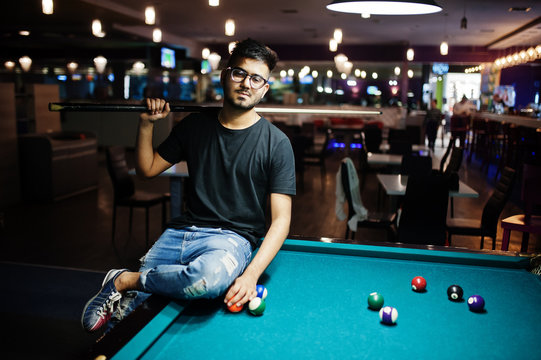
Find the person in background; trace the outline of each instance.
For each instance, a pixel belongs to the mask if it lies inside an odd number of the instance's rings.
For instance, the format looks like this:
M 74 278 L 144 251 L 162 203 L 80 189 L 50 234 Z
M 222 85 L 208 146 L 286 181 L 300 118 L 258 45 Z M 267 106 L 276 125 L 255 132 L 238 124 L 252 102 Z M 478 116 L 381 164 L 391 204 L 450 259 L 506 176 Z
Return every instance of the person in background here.
M 258 41 L 247 39 L 237 44 L 220 78 L 224 91 L 223 107 L 218 111 L 191 114 L 174 127 L 169 136 L 155 151 L 152 146 L 152 134 L 155 123 L 167 117 L 171 107 L 163 99 L 146 99 L 148 111 L 141 114 L 136 145 L 137 174 L 145 178 L 153 178 L 180 161 L 187 161 L 190 179 L 187 195 L 187 211 L 179 217 L 172 219 L 165 231 L 143 258 L 139 271 L 132 272 L 126 269 L 111 270 L 105 277 L 102 288 L 84 307 L 81 324 L 89 332 L 96 331 L 112 318 L 109 328 L 119 321 L 152 294 L 183 300 L 223 297 L 227 306 L 241 306 L 257 296 L 256 287 L 258 280 L 280 249 L 289 231 L 291 215 L 292 197 L 295 193 L 295 164 L 291 144 L 286 135 L 256 112 L 254 108 L 269 89 L 268 78 L 277 61 L 276 53 Z M 266 228 L 266 207 L 270 209 L 270 227 Z M 257 254 L 252 259 L 252 251 L 259 246 Z
M 428 148 L 434 151 L 435 142 L 437 137 L 437 133 L 442 119 L 442 111 L 438 108 L 436 99 L 432 99 L 430 103 L 430 107 L 427 111 L 424 121 L 425 132 L 428 142 Z
M 465 138 L 470 124 L 470 120 L 474 107 L 473 103 L 463 94 L 461 101 L 456 103 L 453 107 L 453 114 L 451 118 L 450 131 L 451 129 L 451 141 L 456 142 L 457 138 L 459 141 L 459 146 L 464 147 L 465 145 Z

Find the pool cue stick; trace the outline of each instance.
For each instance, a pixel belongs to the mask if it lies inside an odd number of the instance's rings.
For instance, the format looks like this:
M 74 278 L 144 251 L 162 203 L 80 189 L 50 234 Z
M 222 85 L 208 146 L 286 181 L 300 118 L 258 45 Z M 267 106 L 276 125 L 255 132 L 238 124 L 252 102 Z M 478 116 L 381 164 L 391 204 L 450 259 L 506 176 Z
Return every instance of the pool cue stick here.
M 88 103 L 49 103 L 49 111 L 63 111 L 86 112 L 143 112 L 147 110 L 146 105 L 130 104 L 110 104 Z M 329 109 L 301 108 L 256 107 L 255 111 L 262 113 L 305 114 L 322 114 L 345 115 L 381 115 L 382 111 L 352 110 Z M 170 105 L 171 112 L 193 112 L 216 111 L 222 107 L 210 106 L 178 105 Z
M 144 112 L 148 110 L 147 105 L 129 104 L 110 104 L 88 103 L 49 103 L 49 111 L 61 111 L 84 112 Z M 222 107 L 216 107 L 194 106 L 190 105 L 186 106 L 182 105 L 170 105 L 171 111 L 174 112 L 197 112 L 217 110 Z

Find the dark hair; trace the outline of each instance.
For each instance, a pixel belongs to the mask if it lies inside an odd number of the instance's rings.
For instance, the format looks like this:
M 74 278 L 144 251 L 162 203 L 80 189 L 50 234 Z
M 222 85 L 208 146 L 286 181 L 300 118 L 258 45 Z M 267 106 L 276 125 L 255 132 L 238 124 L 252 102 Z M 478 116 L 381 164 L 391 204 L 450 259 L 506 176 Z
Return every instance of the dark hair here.
M 276 65 L 278 58 L 276 52 L 269 48 L 269 47 L 258 41 L 249 38 L 242 41 L 236 43 L 235 47 L 228 61 L 227 66 L 228 67 L 232 66 L 234 63 L 243 58 L 248 58 L 257 60 L 262 61 L 267 65 L 270 71 L 272 71 Z

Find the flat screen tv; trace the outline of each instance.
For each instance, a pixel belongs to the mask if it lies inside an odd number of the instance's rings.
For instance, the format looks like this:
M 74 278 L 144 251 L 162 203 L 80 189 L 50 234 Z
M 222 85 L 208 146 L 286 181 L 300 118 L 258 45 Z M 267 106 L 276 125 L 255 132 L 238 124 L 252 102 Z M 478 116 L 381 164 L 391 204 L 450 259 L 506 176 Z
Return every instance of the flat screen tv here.
M 175 52 L 175 50 L 168 48 L 162 47 L 161 50 L 161 58 L 160 63 L 162 67 L 170 69 L 175 69 L 176 65 Z

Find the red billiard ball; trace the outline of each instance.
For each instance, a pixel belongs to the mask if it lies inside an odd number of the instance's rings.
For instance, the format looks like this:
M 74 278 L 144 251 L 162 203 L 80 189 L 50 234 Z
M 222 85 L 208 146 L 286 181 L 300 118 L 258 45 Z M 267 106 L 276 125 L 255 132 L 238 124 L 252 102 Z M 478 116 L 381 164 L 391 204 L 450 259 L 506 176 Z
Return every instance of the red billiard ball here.
M 417 277 L 414 277 L 411 283 L 412 288 L 413 290 L 418 292 L 422 292 L 426 290 L 427 283 L 425 279 L 424 278 L 420 276 L 415 276 Z
M 239 312 L 243 309 L 243 305 L 239 306 L 237 306 L 237 303 L 235 303 L 228 307 L 228 309 L 229 311 L 235 313 Z

